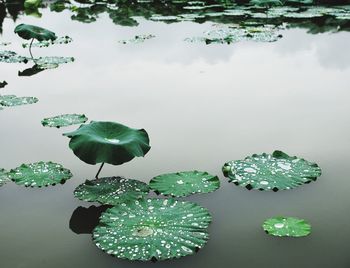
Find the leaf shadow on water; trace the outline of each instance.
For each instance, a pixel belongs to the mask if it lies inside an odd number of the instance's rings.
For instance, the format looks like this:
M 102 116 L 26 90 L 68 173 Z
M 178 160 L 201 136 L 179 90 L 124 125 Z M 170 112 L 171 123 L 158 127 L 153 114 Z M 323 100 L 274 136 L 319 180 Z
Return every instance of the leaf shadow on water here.
M 34 66 L 33 64 L 33 66 L 22 71 L 18 71 L 18 76 L 32 76 L 39 73 L 40 72 L 44 71 L 45 69 L 40 67 L 40 66 L 35 64 Z

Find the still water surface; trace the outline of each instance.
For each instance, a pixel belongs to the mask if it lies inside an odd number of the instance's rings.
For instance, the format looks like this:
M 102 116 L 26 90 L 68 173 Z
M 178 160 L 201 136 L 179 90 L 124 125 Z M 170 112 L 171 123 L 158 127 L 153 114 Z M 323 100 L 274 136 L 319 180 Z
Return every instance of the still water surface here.
M 350 268 L 349 246 L 350 242 L 349 184 L 350 114 L 349 100 L 350 55 L 347 51 L 350 43 L 350 34 L 345 32 L 311 35 L 300 29 L 284 31 L 282 40 L 272 43 L 241 42 L 229 45 L 209 45 L 183 42 L 186 37 L 201 34 L 211 23 L 198 24 L 191 22 L 168 24 L 140 19 L 139 27 L 123 27 L 113 24 L 107 16 L 102 15 L 96 23 L 86 24 L 70 20 L 68 12 L 52 13 L 44 10 L 42 19 L 22 16 L 15 22 L 5 18 L 1 40 L 12 42 L 12 49 L 24 55 L 29 52 L 21 47 L 22 41 L 12 32 L 16 24 L 25 23 L 40 25 L 53 30 L 59 35 L 69 35 L 75 40 L 72 44 L 32 50 L 36 56 L 74 56 L 75 62 L 28 77 L 17 77 L 17 71 L 29 67 L 23 64 L 0 64 L 0 79 L 9 83 L 0 93 L 39 97 L 38 104 L 3 109 L 0 113 L 0 166 L 8 169 L 27 163 L 43 160 L 61 163 L 72 171 L 74 177 L 63 185 L 41 189 L 23 188 L 10 183 L 0 188 L 0 268 L 143 267 L 230 267 L 249 268 L 253 267 Z M 85 164 L 75 157 L 68 147 L 68 139 L 60 134 L 76 128 L 57 129 L 43 128 L 40 123 L 43 118 L 64 113 L 84 113 L 92 120 L 106 120 L 115 121 L 137 128 L 145 128 L 150 135 L 152 148 L 144 159 L 136 159 L 121 166 L 105 166 L 101 176 L 120 175 L 148 182 L 152 177 L 162 173 L 193 169 L 204 170 L 220 176 L 222 187 L 214 193 L 186 198 L 207 207 L 213 215 L 208 244 L 195 255 L 176 260 L 154 263 L 142 263 L 116 259 L 102 252 L 92 243 L 90 234 L 80 234 L 88 224 L 86 215 L 70 217 L 79 206 L 88 207 L 92 204 L 75 199 L 72 193 L 75 187 L 94 176 L 98 167 Z M 276 148 L 318 163 L 324 171 L 318 181 L 293 190 L 274 193 L 250 191 L 227 183 L 221 172 L 221 167 L 227 160 L 240 159 L 253 153 L 272 152 Z M 311 236 L 298 239 L 281 239 L 268 236 L 262 231 L 261 224 L 265 219 L 277 215 L 295 216 L 307 219 L 313 227 Z M 121 45 L 118 40 L 131 38 L 137 34 L 153 34 L 157 37 L 140 44 Z

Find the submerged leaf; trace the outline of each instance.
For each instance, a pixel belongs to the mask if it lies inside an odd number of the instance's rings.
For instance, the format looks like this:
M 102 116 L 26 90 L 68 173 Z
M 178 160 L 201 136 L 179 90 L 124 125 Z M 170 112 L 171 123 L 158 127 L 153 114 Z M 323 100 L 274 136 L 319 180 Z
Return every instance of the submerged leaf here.
M 2 186 L 9 181 L 6 170 L 1 168 L 0 169 L 0 187 Z
M 149 184 L 152 190 L 153 190 L 157 193 L 160 193 L 164 195 L 170 195 L 175 197 L 179 197 L 186 196 L 197 193 L 207 193 L 212 192 L 216 190 L 220 187 L 220 182 L 218 177 L 211 175 L 206 172 L 194 171 L 188 171 L 186 172 L 182 172 L 166 174 L 160 175 L 152 179 Z
M 27 40 L 34 39 L 39 40 L 37 41 L 52 40 L 52 41 L 57 38 L 54 32 L 48 30 L 37 26 L 25 24 L 20 24 L 15 28 L 14 32 L 17 34 L 22 38 Z
M 64 127 L 72 125 L 85 123 L 88 119 L 84 114 L 62 114 L 64 115 L 60 115 L 48 118 L 43 119 L 41 122 L 43 126 L 61 128 L 59 127 Z
M 135 157 L 142 157 L 150 150 L 148 133 L 143 129 L 134 129 L 118 123 L 112 122 L 99 122 L 93 121 L 89 124 L 81 125 L 77 130 L 72 132 L 63 134 L 71 139 L 69 145 L 75 155 L 88 164 L 107 163 L 117 165 L 130 161 Z
M 171 258 L 179 258 L 184 256 L 193 254 L 205 245 L 208 239 L 207 228 L 211 221 L 211 217 L 208 210 L 194 203 L 188 202 L 182 202 L 171 199 L 148 199 L 134 202 L 127 205 L 120 205 L 109 209 L 101 215 L 100 224 L 93 230 L 93 240 L 97 247 L 101 249 L 107 253 L 119 258 L 144 261 L 155 260 L 163 260 Z
M 123 203 L 127 203 L 135 200 L 144 198 L 149 192 L 149 188 L 147 184 L 143 182 L 131 179 L 128 179 L 120 177 L 107 177 L 105 178 L 101 178 L 90 181 L 88 180 L 84 183 L 80 185 L 75 189 L 74 194 L 78 199 L 85 201 L 94 202 L 98 202 L 102 204 L 115 205 Z
M 263 228 L 266 233 L 275 236 L 279 236 L 300 237 L 309 235 L 311 232 L 311 225 L 304 220 L 292 217 L 275 217 L 266 220 L 263 225 Z
M 38 99 L 35 97 L 18 97 L 14 95 L 0 95 L 0 106 L 7 106 L 9 107 L 22 105 L 31 104 L 38 102 Z
M 55 185 L 59 183 L 63 184 L 67 180 L 72 177 L 72 173 L 61 165 L 56 163 L 50 162 L 36 162 L 38 163 L 22 164 L 19 168 L 13 169 L 7 173 L 8 178 L 15 182 L 16 184 L 21 185 L 33 187 L 40 187 L 44 186 Z
M 321 170 L 317 164 L 309 162 L 304 159 L 290 156 L 280 151 L 275 151 L 272 155 L 264 153 L 260 155 L 255 154 L 251 156 L 247 157 L 243 160 L 230 161 L 223 166 L 223 172 L 225 176 L 229 178 L 229 181 L 237 185 L 246 187 L 247 189 L 270 190 L 276 191 L 281 190 L 291 189 L 303 184 L 316 180 L 321 174 Z

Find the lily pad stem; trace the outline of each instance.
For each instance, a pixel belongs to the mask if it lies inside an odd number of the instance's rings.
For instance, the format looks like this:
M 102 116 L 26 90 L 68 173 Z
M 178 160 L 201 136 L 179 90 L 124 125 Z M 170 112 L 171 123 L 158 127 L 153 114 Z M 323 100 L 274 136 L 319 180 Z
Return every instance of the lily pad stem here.
M 36 64 L 36 62 L 32 54 L 32 51 L 31 50 L 34 39 L 33 37 L 30 43 L 29 48 L 30 55 L 35 64 Z
M 98 178 L 98 177 L 105 163 L 103 162 L 100 167 L 95 177 L 97 180 Z

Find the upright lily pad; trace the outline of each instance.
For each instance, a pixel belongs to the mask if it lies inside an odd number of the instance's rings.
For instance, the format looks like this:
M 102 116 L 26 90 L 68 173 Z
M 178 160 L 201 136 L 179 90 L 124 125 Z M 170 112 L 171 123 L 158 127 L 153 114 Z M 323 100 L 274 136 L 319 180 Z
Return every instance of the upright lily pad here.
M 14 32 L 20 36 L 22 38 L 27 40 L 34 39 L 41 41 L 49 40 L 54 41 L 57 37 L 55 33 L 51 31 L 37 26 L 25 24 L 20 24 L 15 28 Z
M 171 258 L 179 258 L 184 256 L 193 254 L 205 245 L 208 239 L 207 228 L 211 221 L 211 217 L 208 210 L 194 203 L 188 202 L 182 202 L 171 199 L 148 199 L 146 200 L 136 201 L 127 205 L 120 205 L 109 209 L 101 215 L 100 224 L 93 230 L 93 240 L 97 247 L 110 254 L 116 257 L 125 259 L 146 261 L 153 260 L 163 260 Z
M 0 106 L 9 106 L 9 107 L 22 105 L 31 104 L 38 102 L 38 99 L 35 97 L 18 97 L 15 95 L 0 95 Z
M 104 178 L 100 178 L 92 181 L 88 180 L 84 183 L 80 185 L 75 189 L 74 194 L 77 198 L 84 201 L 93 202 L 98 202 L 102 204 L 115 205 L 123 203 L 128 203 L 135 200 L 144 198 L 149 192 L 149 188 L 147 184 L 143 182 L 136 180 L 119 177 L 108 177 Z
M 247 157 L 243 160 L 230 161 L 223 166 L 223 172 L 225 176 L 229 178 L 229 181 L 237 185 L 246 187 L 247 189 L 272 190 L 274 191 L 290 189 L 294 188 L 300 185 L 314 181 L 321 175 L 321 169 L 316 164 L 294 156 L 290 156 L 280 151 L 276 151 L 271 154 L 264 153 L 260 155 L 255 154 L 251 156 Z
M 48 118 L 43 119 L 41 122 L 43 126 L 61 128 L 59 127 L 64 127 L 72 125 L 85 123 L 88 119 L 84 114 L 62 114 L 64 115 L 60 115 Z
M 93 121 L 89 124 L 81 125 L 77 130 L 73 132 L 62 134 L 71 138 L 69 146 L 73 151 L 75 155 L 88 164 L 107 163 L 117 165 L 130 161 L 135 157 L 140 157 L 145 155 L 150 150 L 148 133 L 143 129 L 134 129 L 118 123 L 112 122 L 99 122 Z
M 1 168 L 0 169 L 0 187 L 4 185 L 5 183 L 9 181 L 6 170 Z
M 150 181 L 150 185 L 151 189 L 158 193 L 165 195 L 169 195 L 177 197 L 187 196 L 192 194 L 199 193 L 208 193 L 217 190 L 220 186 L 220 182 L 218 176 L 211 175 L 206 172 L 196 171 L 188 171 L 184 172 L 180 172 L 160 175 L 155 177 Z
M 7 174 L 8 178 L 15 182 L 16 184 L 21 185 L 33 187 L 40 187 L 44 186 L 55 185 L 59 183 L 63 184 L 67 180 L 71 178 L 72 174 L 69 170 L 65 168 L 60 164 L 55 163 L 51 162 L 36 162 L 38 163 L 24 164 L 14 169 L 10 170 Z
M 275 236 L 279 236 L 300 237 L 309 235 L 311 232 L 311 225 L 304 220 L 292 217 L 275 217 L 266 220 L 263 225 L 263 229 L 264 229 L 266 233 Z

